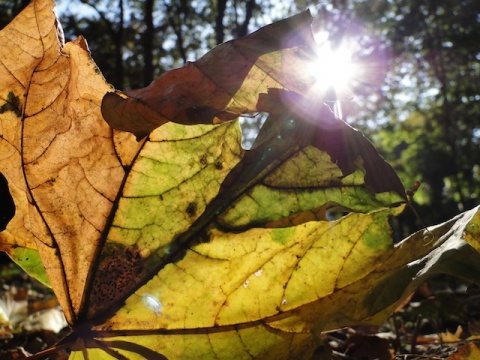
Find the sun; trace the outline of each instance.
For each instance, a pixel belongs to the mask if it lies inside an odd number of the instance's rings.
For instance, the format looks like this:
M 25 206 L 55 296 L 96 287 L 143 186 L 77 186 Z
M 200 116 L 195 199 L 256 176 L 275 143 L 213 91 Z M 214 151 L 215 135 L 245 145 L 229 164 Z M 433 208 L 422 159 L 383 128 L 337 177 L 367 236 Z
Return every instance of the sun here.
M 327 32 L 319 32 L 314 35 L 317 45 L 316 52 L 316 56 L 314 60 L 310 62 L 308 71 L 314 76 L 314 90 L 325 93 L 333 90 L 337 95 L 348 90 L 349 85 L 355 76 L 358 69 L 352 58 L 353 52 L 347 43 L 343 42 L 334 46 L 330 40 Z

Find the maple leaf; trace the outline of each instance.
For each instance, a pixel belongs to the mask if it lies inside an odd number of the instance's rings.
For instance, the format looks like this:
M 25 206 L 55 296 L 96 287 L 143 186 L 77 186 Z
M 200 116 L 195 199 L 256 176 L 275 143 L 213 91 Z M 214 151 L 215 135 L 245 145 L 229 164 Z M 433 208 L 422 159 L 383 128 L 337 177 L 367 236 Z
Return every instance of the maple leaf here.
M 84 38 L 65 44 L 58 39 L 59 26 L 50 0 L 34 0 L 0 35 L 1 54 L 0 121 L 0 165 L 17 211 L 0 236 L 0 247 L 31 274 L 51 285 L 66 315 L 72 333 L 44 355 L 69 346 L 72 359 L 104 359 L 293 358 L 310 358 L 321 331 L 359 323 L 382 323 L 422 280 L 439 271 L 478 281 L 480 217 L 476 208 L 430 230 L 417 233 L 394 247 L 389 220 L 400 211 L 407 196 L 397 176 L 362 134 L 338 119 L 307 96 L 308 78 L 286 63 L 278 65 L 275 59 L 286 59 L 303 51 L 310 19 L 307 14 L 288 19 L 211 53 L 198 63 L 238 56 L 237 49 L 258 49 L 242 72 L 225 66 L 203 78 L 194 63 L 165 75 L 140 100 L 112 91 L 92 61 Z M 238 122 L 229 117 L 254 108 L 271 113 L 250 151 L 242 149 Z M 185 78 L 192 70 L 200 83 L 207 82 L 214 92 L 193 91 Z M 336 206 L 351 212 L 337 221 L 326 221 L 325 210 Z M 227 78 L 232 86 L 218 94 L 216 84 Z M 101 109 L 112 124 L 133 134 L 112 129 L 102 118 Z M 252 76 L 252 69 L 265 69 L 264 63 L 270 63 L 261 76 Z M 149 103 L 163 103 L 160 115 Z M 295 57 L 299 66 L 305 57 Z M 292 83 L 272 81 L 281 78 Z M 192 108 L 203 110 L 192 115 Z

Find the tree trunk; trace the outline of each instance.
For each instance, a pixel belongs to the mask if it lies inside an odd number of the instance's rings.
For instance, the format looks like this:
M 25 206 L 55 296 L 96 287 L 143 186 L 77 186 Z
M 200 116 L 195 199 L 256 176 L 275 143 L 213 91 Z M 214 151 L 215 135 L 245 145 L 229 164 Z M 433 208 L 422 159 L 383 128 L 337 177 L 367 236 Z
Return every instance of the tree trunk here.
M 117 74 L 113 84 L 116 88 L 123 89 L 124 81 L 123 55 L 124 33 L 124 7 L 123 0 L 119 0 L 119 8 L 120 12 L 119 17 L 120 17 L 119 22 L 119 27 L 117 33 L 115 44 L 115 66 Z
M 245 18 L 242 24 L 239 24 L 238 28 L 237 29 L 237 37 L 243 37 L 247 35 L 248 33 L 248 26 L 253 15 L 253 11 L 256 5 L 255 0 L 248 0 L 246 3 L 245 14 Z
M 225 14 L 227 0 L 218 0 L 217 3 L 217 10 L 215 27 L 216 43 L 219 44 L 224 42 L 224 34 L 225 28 L 223 23 L 223 19 Z
M 153 21 L 154 0 L 145 0 L 145 7 L 144 20 L 146 27 L 146 29 L 143 35 L 144 68 L 143 75 L 143 80 L 144 86 L 149 85 L 153 80 L 154 76 L 153 53 L 154 34 L 155 32 Z

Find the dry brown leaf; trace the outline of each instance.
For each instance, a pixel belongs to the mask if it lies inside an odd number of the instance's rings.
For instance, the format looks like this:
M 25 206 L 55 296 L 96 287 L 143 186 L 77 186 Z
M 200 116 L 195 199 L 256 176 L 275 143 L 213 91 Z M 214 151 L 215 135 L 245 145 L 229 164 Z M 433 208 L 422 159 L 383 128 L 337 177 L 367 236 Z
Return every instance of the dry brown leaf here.
M 480 359 L 480 342 L 478 341 L 472 341 L 459 346 L 456 352 L 448 357 L 448 360 L 476 360 Z
M 1 131 L 3 139 L 0 143 L 0 151 L 3 155 L 0 164 L 3 172 L 8 174 L 10 190 L 15 200 L 17 214 L 4 232 L 0 234 L 1 249 L 12 254 L 18 246 L 38 250 L 43 260 L 47 274 L 57 290 L 56 294 L 70 324 L 75 321 L 84 300 L 84 287 L 88 280 L 93 260 L 97 254 L 99 246 L 124 173 L 124 163 L 117 153 L 111 128 L 101 120 L 99 104 L 102 97 L 110 88 L 103 78 L 89 54 L 87 43 L 83 38 L 63 45 L 60 35 L 61 29 L 53 11 L 54 4 L 48 0 L 40 0 L 31 3 L 19 16 L 0 33 L 0 47 L 11 52 L 2 52 L 0 74 L 4 87 L 10 91 L 0 95 L 12 107 L 1 123 Z

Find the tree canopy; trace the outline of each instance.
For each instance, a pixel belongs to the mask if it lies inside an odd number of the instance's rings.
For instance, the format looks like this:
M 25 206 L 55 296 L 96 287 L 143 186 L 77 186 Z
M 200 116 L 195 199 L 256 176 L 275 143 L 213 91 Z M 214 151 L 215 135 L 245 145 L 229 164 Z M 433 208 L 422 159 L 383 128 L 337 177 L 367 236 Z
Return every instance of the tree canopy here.
M 389 115 L 388 121 L 376 138 L 384 145 L 390 159 L 396 163 L 405 180 L 412 183 L 415 178 L 423 183 L 418 198 L 422 206 L 422 217 L 430 222 L 447 218 L 462 209 L 470 208 L 477 203 L 480 194 L 479 179 L 479 159 L 480 69 L 480 45 L 477 40 L 480 29 L 479 13 L 480 5 L 477 1 L 448 1 L 437 3 L 426 1 L 397 1 L 393 2 L 376 2 L 375 8 L 370 6 L 369 18 L 380 31 L 385 41 L 390 45 L 392 56 L 389 75 L 384 86 L 383 98 L 379 105 L 385 108 Z

